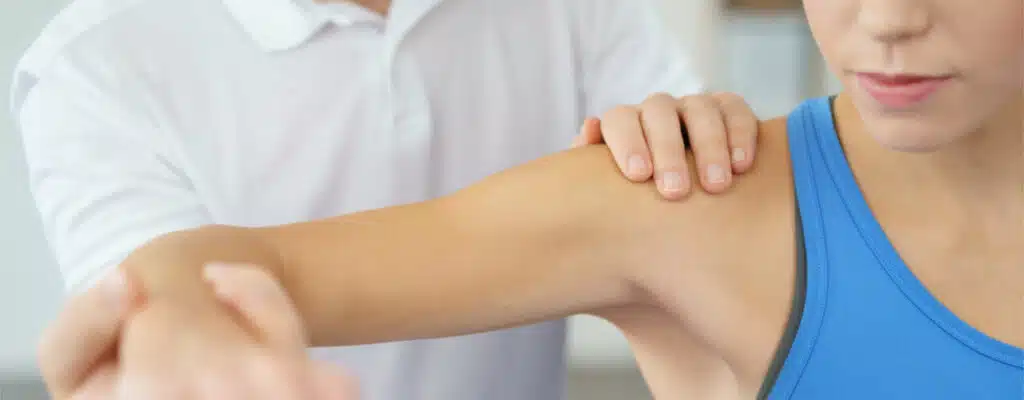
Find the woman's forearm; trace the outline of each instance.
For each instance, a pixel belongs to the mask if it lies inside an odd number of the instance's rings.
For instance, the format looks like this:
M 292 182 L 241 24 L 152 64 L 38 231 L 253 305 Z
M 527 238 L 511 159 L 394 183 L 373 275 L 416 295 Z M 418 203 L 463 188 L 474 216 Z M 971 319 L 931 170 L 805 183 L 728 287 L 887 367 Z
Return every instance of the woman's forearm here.
M 640 190 L 657 199 L 654 188 L 637 187 L 618 176 L 607 149 L 594 147 L 546 158 L 489 178 L 478 184 L 438 200 L 364 212 L 324 220 L 257 229 L 210 227 L 169 235 L 141 249 L 129 261 L 151 295 L 213 307 L 213 298 L 200 279 L 201 266 L 210 262 L 242 262 L 268 268 L 285 286 L 305 320 L 313 345 L 343 345 L 466 334 L 541 321 L 628 302 L 633 294 L 631 284 L 623 269 L 636 241 L 627 228 L 624 195 Z

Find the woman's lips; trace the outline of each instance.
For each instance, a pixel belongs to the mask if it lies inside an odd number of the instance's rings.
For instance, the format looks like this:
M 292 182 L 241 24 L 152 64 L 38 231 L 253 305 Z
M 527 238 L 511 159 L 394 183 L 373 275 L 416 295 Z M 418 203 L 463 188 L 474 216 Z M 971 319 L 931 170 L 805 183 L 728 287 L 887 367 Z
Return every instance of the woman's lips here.
M 921 103 L 934 93 L 950 80 L 950 76 L 931 76 L 903 74 L 895 75 L 872 73 L 857 73 L 856 77 L 861 87 L 877 101 L 886 107 L 896 109 L 906 109 Z

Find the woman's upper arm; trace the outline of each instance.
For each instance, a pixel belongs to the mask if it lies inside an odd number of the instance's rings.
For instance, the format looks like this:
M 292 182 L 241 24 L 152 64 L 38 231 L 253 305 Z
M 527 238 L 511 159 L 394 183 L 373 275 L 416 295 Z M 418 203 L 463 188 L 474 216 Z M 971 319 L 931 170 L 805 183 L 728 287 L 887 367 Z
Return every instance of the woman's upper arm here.
M 687 281 L 696 284 L 709 268 L 738 262 L 750 251 L 757 251 L 766 232 L 776 232 L 780 221 L 791 221 L 792 190 L 788 178 L 788 164 L 777 142 L 782 135 L 767 139 L 764 165 L 738 182 L 736 190 L 716 195 L 699 192 L 682 201 L 668 201 L 661 198 L 653 184 L 630 182 L 617 173 L 612 156 L 606 146 L 600 145 L 560 153 L 499 174 L 450 198 L 451 219 L 467 230 L 505 238 L 497 242 L 482 238 L 472 242 L 479 244 L 515 241 L 524 252 L 524 260 L 564 263 L 566 270 L 564 281 L 575 280 L 586 285 L 577 312 L 590 312 L 602 308 L 650 301 L 657 290 L 666 290 L 665 283 Z M 776 124 L 763 127 L 767 131 L 778 131 Z
M 667 274 L 666 264 L 677 260 L 683 269 L 703 262 L 721 246 L 706 246 L 723 227 L 722 216 L 739 204 L 733 197 L 745 191 L 726 194 L 721 198 L 693 198 L 680 203 L 663 200 L 652 183 L 634 183 L 622 178 L 607 147 L 596 145 L 555 154 L 495 175 L 451 195 L 432 201 L 366 212 L 274 229 L 271 239 L 283 254 L 286 285 L 305 314 L 316 345 L 352 344 L 458 335 L 522 325 L 643 301 L 642 293 Z
M 272 229 L 269 238 L 279 247 L 285 261 L 285 283 L 310 323 L 310 331 L 317 345 L 350 344 L 466 334 L 540 322 L 631 301 L 633 293 L 625 261 L 635 249 L 637 242 L 617 242 L 636 208 L 624 206 L 640 193 L 650 202 L 661 201 L 653 185 L 631 183 L 620 176 L 608 150 L 602 145 L 552 155 L 493 176 L 452 195 L 432 201 L 348 215 L 327 220 Z

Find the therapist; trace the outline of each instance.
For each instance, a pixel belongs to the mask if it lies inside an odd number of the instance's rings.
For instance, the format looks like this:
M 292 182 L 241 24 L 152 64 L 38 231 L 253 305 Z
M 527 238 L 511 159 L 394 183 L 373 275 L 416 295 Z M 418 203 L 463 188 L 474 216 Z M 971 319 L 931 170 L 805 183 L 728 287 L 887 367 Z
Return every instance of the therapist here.
M 433 198 L 451 192 L 492 173 L 564 148 L 587 116 L 600 115 L 616 104 L 637 103 L 655 91 L 685 97 L 676 105 L 690 132 L 702 187 L 716 193 L 730 186 L 733 174 L 751 167 L 757 138 L 755 116 L 741 100 L 729 95 L 697 95 L 703 88 L 648 0 L 411 0 L 314 3 L 310 0 L 75 0 L 53 20 L 17 66 L 12 110 L 23 134 L 33 193 L 69 292 L 80 292 L 93 286 L 139 246 L 172 232 L 212 224 L 259 226 L 297 222 Z M 465 337 L 313 351 L 314 358 L 344 364 L 360 380 L 364 400 L 553 400 L 563 396 L 565 324 L 560 322 Z M 627 178 L 640 181 L 654 178 L 665 198 L 680 199 L 691 186 L 680 132 L 606 126 L 604 139 L 591 121 L 576 143 L 607 141 Z M 73 299 L 66 310 L 113 314 L 116 310 L 77 306 Z M 57 372 L 90 374 L 89 366 L 63 365 Z M 55 397 L 73 395 L 73 387 Z

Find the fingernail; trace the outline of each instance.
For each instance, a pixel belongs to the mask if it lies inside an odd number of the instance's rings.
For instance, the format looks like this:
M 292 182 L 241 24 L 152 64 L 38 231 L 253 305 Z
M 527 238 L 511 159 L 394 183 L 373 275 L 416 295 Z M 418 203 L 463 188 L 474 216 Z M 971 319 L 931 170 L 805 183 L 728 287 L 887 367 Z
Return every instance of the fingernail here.
M 681 173 L 675 172 L 667 172 L 662 175 L 662 186 L 664 191 L 671 192 L 677 192 L 681 191 L 683 186 L 682 177 Z
M 744 149 L 740 148 L 735 148 L 732 152 L 732 162 L 735 163 L 739 163 L 745 161 L 747 157 L 746 155 L 746 151 Z
M 202 273 L 205 280 L 209 282 L 213 290 L 218 297 L 223 300 L 229 300 L 234 298 L 231 286 L 228 282 L 227 276 L 230 266 L 218 263 L 212 263 L 204 266 Z
M 713 184 L 717 184 L 725 182 L 726 178 L 725 170 L 721 166 L 717 165 L 709 165 L 706 172 L 708 181 Z
M 643 157 L 638 155 L 634 155 L 629 158 L 628 165 L 628 171 L 629 175 L 634 176 L 638 176 L 646 174 L 647 164 Z
M 228 272 L 228 269 L 232 267 L 225 264 L 219 263 L 210 263 L 205 265 L 202 272 L 204 277 L 209 280 L 215 281 L 223 279 Z
M 265 299 L 277 299 L 288 295 L 271 278 L 257 277 L 257 271 L 246 271 L 245 268 L 256 268 L 218 263 L 210 263 L 204 269 L 204 275 L 213 285 L 214 290 L 218 296 L 227 299 L 252 298 L 258 301 Z

